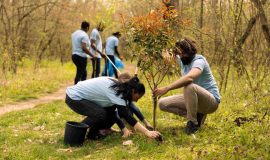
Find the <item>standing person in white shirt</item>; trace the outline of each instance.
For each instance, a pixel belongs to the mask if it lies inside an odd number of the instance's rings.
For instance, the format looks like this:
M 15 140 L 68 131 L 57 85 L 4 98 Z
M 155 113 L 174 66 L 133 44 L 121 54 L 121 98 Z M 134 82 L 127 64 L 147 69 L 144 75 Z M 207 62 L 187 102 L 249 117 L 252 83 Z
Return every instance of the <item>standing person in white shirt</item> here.
M 92 78 L 97 77 L 99 77 L 100 73 L 100 63 L 101 57 L 105 57 L 105 56 L 102 52 L 102 39 L 100 33 L 101 31 L 102 33 L 104 29 L 104 25 L 100 22 L 97 27 L 93 29 L 90 35 L 90 42 L 91 44 L 90 51 L 92 54 L 97 56 L 96 60 L 95 58 L 90 59 L 92 60 L 93 73 L 92 71 Z
M 106 42 L 106 46 L 105 51 L 108 57 L 113 63 L 115 66 L 115 57 L 113 56 L 117 55 L 120 59 L 122 59 L 120 56 L 120 55 L 117 48 L 118 48 L 119 40 L 119 39 L 121 36 L 120 32 L 116 32 L 114 33 L 108 38 L 107 38 Z M 107 76 L 108 72 L 107 74 L 108 67 L 108 63 L 112 63 L 111 62 L 107 60 L 105 67 L 105 76 Z M 118 74 L 116 68 L 113 67 L 114 75 L 115 73 L 115 78 L 118 78 Z
M 77 71 L 76 72 L 76 76 L 74 82 L 74 84 L 76 84 L 80 81 L 86 80 L 87 74 L 87 69 L 86 71 L 87 63 L 87 55 L 89 55 L 91 57 L 95 58 L 96 56 L 90 53 L 89 46 L 90 48 L 90 41 L 88 36 L 87 33 L 89 30 L 90 25 L 89 22 L 83 21 L 81 24 L 81 29 L 77 30 L 74 32 L 73 32 L 71 37 L 72 39 L 72 60 L 73 62 L 76 66 Z

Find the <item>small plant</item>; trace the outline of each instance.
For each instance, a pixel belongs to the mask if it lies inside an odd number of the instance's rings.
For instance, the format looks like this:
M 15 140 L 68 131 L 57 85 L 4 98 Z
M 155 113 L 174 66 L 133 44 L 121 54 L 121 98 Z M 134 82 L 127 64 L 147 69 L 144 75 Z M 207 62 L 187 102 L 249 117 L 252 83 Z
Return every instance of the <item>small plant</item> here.
M 173 64 L 174 66 L 172 55 L 169 48 L 172 48 L 172 44 L 174 44 L 176 35 L 178 30 L 174 28 L 180 25 L 176 10 L 163 5 L 158 8 L 145 15 L 132 17 L 127 21 L 124 17 L 123 22 L 127 35 L 127 40 L 130 47 L 132 51 L 132 56 L 136 59 L 138 63 L 137 65 L 140 69 L 144 77 L 146 77 L 148 84 L 152 91 L 155 90 L 169 72 Z M 153 124 L 155 130 L 156 128 L 156 117 L 157 97 L 153 97 Z

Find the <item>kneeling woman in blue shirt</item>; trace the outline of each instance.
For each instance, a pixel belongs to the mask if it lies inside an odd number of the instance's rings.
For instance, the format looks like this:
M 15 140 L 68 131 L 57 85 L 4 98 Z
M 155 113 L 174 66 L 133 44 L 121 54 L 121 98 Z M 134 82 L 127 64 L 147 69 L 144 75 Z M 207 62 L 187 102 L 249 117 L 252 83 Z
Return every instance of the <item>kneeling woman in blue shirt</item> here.
M 135 77 L 126 82 L 122 83 L 112 78 L 108 77 L 99 77 L 92 79 L 82 81 L 75 85 L 67 88 L 66 93 L 66 103 L 72 110 L 81 115 L 88 116 L 81 122 L 90 126 L 90 130 L 87 136 L 90 139 L 96 139 L 100 138 L 98 132 L 100 129 L 104 129 L 109 128 L 116 123 L 119 124 L 119 120 L 116 116 L 115 112 L 116 108 L 126 121 L 137 130 L 143 133 L 150 138 L 156 138 L 161 134 L 157 131 L 150 131 L 138 122 L 132 115 L 130 111 L 130 105 L 132 101 L 137 101 L 143 96 L 145 92 L 145 88 L 143 84 L 139 82 L 139 78 Z M 121 130 L 124 132 L 128 129 L 126 127 Z

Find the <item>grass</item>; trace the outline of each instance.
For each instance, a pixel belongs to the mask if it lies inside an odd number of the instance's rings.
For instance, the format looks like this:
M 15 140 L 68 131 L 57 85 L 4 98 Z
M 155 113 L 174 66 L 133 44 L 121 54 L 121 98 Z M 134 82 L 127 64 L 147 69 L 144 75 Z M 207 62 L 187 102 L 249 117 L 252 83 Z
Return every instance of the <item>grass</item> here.
M 270 159 L 270 140 L 269 112 L 264 118 L 264 113 L 269 108 L 270 98 L 267 97 L 254 105 L 252 96 L 247 96 L 247 90 L 244 80 L 234 80 L 238 85 L 230 85 L 227 90 L 226 94 L 222 94 L 222 102 L 217 111 L 207 117 L 206 123 L 195 136 L 188 136 L 183 132 L 186 122 L 184 118 L 158 110 L 157 127 L 164 137 L 164 143 L 159 143 L 153 140 L 147 139 L 144 135 L 136 134 L 129 138 L 134 144 L 130 146 L 123 146 L 121 143 L 127 139 L 122 139 L 120 134 L 114 134 L 99 141 L 86 141 L 82 147 L 70 147 L 63 144 L 64 128 L 66 120 L 80 121 L 83 117 L 71 111 L 63 101 L 57 101 L 47 104 L 45 104 L 30 110 L 16 112 L 3 115 L 0 122 L 0 159 L 101 159 L 189 159 L 218 159 L 222 160 L 227 159 Z M 151 121 L 152 111 L 151 93 L 147 88 L 147 93 L 137 104 L 141 109 L 147 119 Z M 233 120 L 240 117 L 256 117 L 249 121 L 245 121 L 239 128 Z M 180 90 L 175 90 L 167 95 L 176 94 Z M 167 78 L 164 83 L 169 83 Z
M 16 75 L 8 73 L 5 75 L 0 77 L 0 107 L 5 105 L 9 103 L 18 102 L 30 99 L 35 99 L 45 94 L 51 93 L 64 86 L 67 86 L 67 84 L 73 84 L 74 79 L 76 72 L 76 67 L 72 62 L 66 63 L 62 65 L 57 61 L 42 61 L 41 66 L 37 70 L 33 70 L 34 63 L 30 60 L 25 59 L 18 68 L 17 74 Z M 90 60 L 88 60 L 87 70 L 88 74 L 87 78 L 91 77 L 92 71 L 92 65 Z M 102 59 L 101 64 L 101 69 L 105 68 L 104 67 L 104 62 Z
M 71 62 L 66 64 L 62 65 L 57 61 L 43 61 L 39 69 L 33 71 L 33 61 L 28 60 L 24 60 L 20 66 L 19 66 L 17 74 L 13 75 L 9 73 L 4 76 L 0 76 L 0 107 L 7 103 L 11 103 L 21 101 L 29 99 L 33 99 L 45 94 L 54 92 L 61 87 L 65 86 L 69 83 L 72 83 L 75 76 L 75 66 Z

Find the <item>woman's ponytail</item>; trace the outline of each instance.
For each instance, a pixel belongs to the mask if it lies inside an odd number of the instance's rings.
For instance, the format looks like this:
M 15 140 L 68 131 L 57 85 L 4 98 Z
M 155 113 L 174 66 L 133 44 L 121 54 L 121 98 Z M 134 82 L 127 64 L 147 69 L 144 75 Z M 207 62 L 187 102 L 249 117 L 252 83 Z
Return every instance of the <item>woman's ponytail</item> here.
M 112 88 L 115 92 L 117 96 L 122 95 L 122 97 L 120 97 L 126 101 L 127 101 L 128 105 L 131 103 L 132 99 L 132 90 L 134 90 L 134 92 L 140 94 L 144 94 L 145 92 L 145 88 L 144 86 L 140 81 L 138 77 L 133 77 L 129 81 L 122 83 L 116 82 L 109 88 Z

